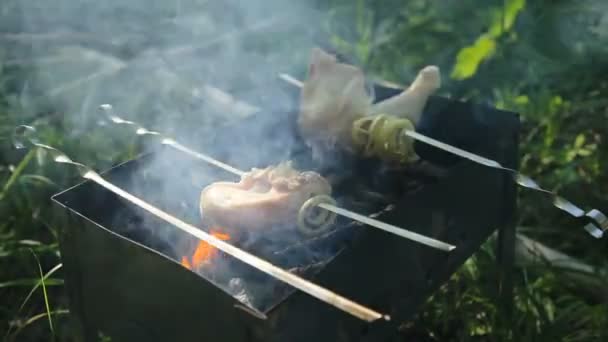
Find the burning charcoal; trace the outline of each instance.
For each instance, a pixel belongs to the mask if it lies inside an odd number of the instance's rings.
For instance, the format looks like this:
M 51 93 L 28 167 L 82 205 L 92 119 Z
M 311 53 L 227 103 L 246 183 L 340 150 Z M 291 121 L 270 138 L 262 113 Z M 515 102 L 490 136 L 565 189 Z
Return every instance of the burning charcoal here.
M 206 242 L 201 240 L 197 244 L 191 257 L 183 256 L 181 261 L 182 265 L 190 269 L 193 269 L 199 271 L 203 268 L 213 264 L 218 254 L 218 249 Z M 230 239 L 230 236 L 226 234 L 215 232 L 211 232 L 211 236 L 212 235 L 221 240 L 225 241 Z

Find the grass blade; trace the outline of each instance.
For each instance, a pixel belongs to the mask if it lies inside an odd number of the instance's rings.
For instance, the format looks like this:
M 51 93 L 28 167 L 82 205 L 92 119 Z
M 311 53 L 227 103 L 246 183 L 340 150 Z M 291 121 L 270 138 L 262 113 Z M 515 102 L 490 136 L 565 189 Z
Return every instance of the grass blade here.
M 22 175 L 20 182 L 24 184 L 41 185 L 45 185 L 54 188 L 59 188 L 59 186 L 54 182 L 48 178 L 40 175 L 30 174 L 25 174 L 27 175 Z
M 22 312 L 21 311 L 25 305 L 29 300 L 34 293 L 43 282 L 47 282 L 48 281 L 48 277 L 50 276 L 62 267 L 62 263 L 59 263 L 43 276 L 34 286 L 24 300 L 19 309 L 18 312 Z
M 60 310 L 53 311 L 49 311 L 35 315 L 31 317 L 27 320 L 21 324 L 19 326 L 15 332 L 12 335 L 13 340 L 24 328 L 38 320 L 47 316 L 50 318 L 51 315 L 62 315 L 69 314 L 69 310 L 65 309 L 58 309 Z
M 29 163 L 31 161 L 35 154 L 34 155 L 35 150 L 31 150 L 22 160 L 19 164 L 15 169 L 5 184 L 0 195 L 0 200 L 3 200 L 10 189 L 15 182 L 19 177 Z
M 0 283 L 0 288 L 18 287 L 27 286 L 34 286 L 41 281 L 36 277 L 35 279 L 20 279 L 8 281 Z M 64 281 L 61 279 L 50 278 L 45 280 L 45 286 L 56 286 L 63 285 Z
M 39 272 L 41 278 L 41 282 L 43 291 L 46 310 L 48 317 L 49 325 L 51 332 L 54 337 L 55 334 L 51 316 L 50 304 L 49 303 L 48 294 L 46 288 L 45 280 L 41 265 L 39 260 L 37 256 L 33 250 L 31 250 L 31 251 L 35 258 L 38 266 Z

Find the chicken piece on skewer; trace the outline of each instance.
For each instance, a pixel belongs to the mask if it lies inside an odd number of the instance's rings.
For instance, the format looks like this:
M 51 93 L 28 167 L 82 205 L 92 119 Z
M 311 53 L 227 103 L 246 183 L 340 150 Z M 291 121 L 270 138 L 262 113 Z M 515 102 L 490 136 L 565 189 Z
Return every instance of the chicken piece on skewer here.
M 202 190 L 200 197 L 200 209 L 203 220 L 211 225 L 218 226 L 228 230 L 269 230 L 276 227 L 293 226 L 298 222 L 302 206 L 313 197 L 322 195 L 330 196 L 332 191 L 331 184 L 317 173 L 308 171 L 301 172 L 293 168 L 290 162 L 285 162 L 272 166 L 262 169 L 254 169 L 242 176 L 240 182 L 218 182 L 211 184 Z
M 373 107 L 370 114 L 389 114 L 407 118 L 417 125 L 421 118 L 425 106 L 429 97 L 439 89 L 441 85 L 441 78 L 438 66 L 426 66 L 420 71 L 412 84 L 402 92 L 397 95 L 373 105 Z
M 364 74 L 360 69 L 354 66 L 338 62 L 335 56 L 331 55 L 320 49 L 314 48 L 311 56 L 308 78 L 304 83 L 301 92 L 300 110 L 298 120 L 298 126 L 303 137 L 312 148 L 315 155 L 322 155 L 323 150 L 339 145 L 343 148 L 350 151 L 360 150 L 362 146 L 352 129 L 363 128 L 379 115 L 388 115 L 399 121 L 391 120 L 402 128 L 408 126 L 414 128 L 419 122 L 428 99 L 441 85 L 439 69 L 435 66 L 427 66 L 421 70 L 412 84 L 398 95 L 375 104 L 373 99 L 366 91 Z M 375 128 L 382 130 L 377 124 Z M 389 156 L 390 152 L 383 155 Z
M 356 120 L 364 116 L 371 111 L 373 100 L 365 90 L 365 77 L 361 70 L 353 66 L 337 62 L 336 57 L 314 47 L 308 72 L 308 79 L 304 82 L 301 92 L 300 110 L 298 118 L 298 125 L 302 135 L 313 149 L 328 147 L 332 147 L 337 144 L 347 147 L 351 145 L 350 134 L 352 123 Z

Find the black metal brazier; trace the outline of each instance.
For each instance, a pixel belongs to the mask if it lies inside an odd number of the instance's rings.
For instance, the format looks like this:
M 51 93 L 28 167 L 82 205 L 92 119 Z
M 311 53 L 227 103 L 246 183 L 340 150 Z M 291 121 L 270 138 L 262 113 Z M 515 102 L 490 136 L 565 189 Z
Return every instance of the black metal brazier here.
M 425 301 L 498 229 L 509 229 L 515 210 L 516 186 L 509 175 L 470 162 L 418 143 L 416 149 L 421 158 L 446 171 L 432 177 L 424 172 L 389 170 L 378 161 L 336 157 L 331 165 L 314 164 L 306 145 L 300 141 L 295 129 L 295 105 L 285 110 L 269 109 L 218 133 L 198 150 L 211 146 L 231 146 L 212 156 L 241 169 L 271 165 L 288 157 L 304 168 L 315 169 L 332 178 L 341 206 L 368 214 L 377 214 L 377 219 L 456 245 L 456 251 L 447 253 L 368 227 L 344 220 L 340 221 L 338 235 L 296 246 L 283 246 L 286 254 L 281 255 L 274 248 L 250 247 L 261 256 L 287 268 L 301 265 L 285 255 L 302 255 L 303 251 L 321 250 L 325 253 L 321 264 L 302 271 L 303 276 L 342 295 L 391 316 L 393 321 L 368 324 L 239 263 L 221 258 L 223 263 L 234 263 L 232 270 L 275 288 L 275 292 L 248 306 L 224 288 L 180 265 L 180 258 L 192 243 L 191 237 L 123 200 L 93 182 L 86 181 L 53 196 L 62 218 L 60 244 L 72 312 L 77 319 L 86 341 L 95 341 L 99 333 L 112 337 L 112 341 L 235 341 L 293 342 L 326 341 L 391 341 L 397 338 L 396 324 L 412 317 Z M 106 171 L 103 176 L 113 183 L 187 222 L 198 225 L 198 196 L 202 186 L 217 180 L 233 180 L 234 176 L 165 146 Z M 518 118 L 516 114 L 470 103 L 432 97 L 426 107 L 423 121 L 418 129 L 426 135 L 498 161 L 505 166 L 517 168 Z M 376 94 L 380 100 L 394 94 L 397 90 L 377 87 Z M 170 165 L 172 178 L 180 178 L 180 182 L 168 180 L 162 170 Z M 250 293 L 255 297 L 258 290 L 251 288 Z

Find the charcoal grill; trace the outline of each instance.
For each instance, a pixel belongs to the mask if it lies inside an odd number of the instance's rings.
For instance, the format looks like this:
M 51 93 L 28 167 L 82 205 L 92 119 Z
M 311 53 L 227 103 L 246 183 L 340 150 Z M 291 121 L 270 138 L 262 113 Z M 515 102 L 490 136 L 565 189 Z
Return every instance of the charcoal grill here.
M 427 168 L 392 169 L 373 159 L 360 159 L 337 154 L 327 163 L 315 162 L 296 132 L 297 90 L 285 87 L 290 99 L 288 108 L 272 108 L 260 102 L 261 112 L 229 126 L 201 144 L 199 150 L 204 151 L 206 147 L 230 146 L 212 156 L 241 169 L 271 165 L 288 158 L 304 169 L 317 170 L 332 180 L 341 206 L 455 245 L 457 250 L 446 253 L 342 218 L 328 235 L 280 246 L 269 242 L 246 246 L 251 252 L 299 274 L 346 297 L 390 315 L 393 320 L 366 323 L 220 254 L 216 264 L 230 264 L 231 275 L 200 275 L 180 265 L 180 257 L 192 248 L 192 238 L 91 181 L 86 181 L 52 196 L 61 218 L 60 246 L 65 270 L 71 310 L 86 341 L 94 341 L 101 332 L 116 341 L 392 341 L 397 339 L 397 323 L 410 319 L 439 287 L 497 230 L 502 234 L 501 260 L 510 258 L 513 219 L 515 214 L 516 186 L 510 175 L 490 169 L 421 144 L 416 145 L 417 154 L 442 172 L 429 172 Z M 104 178 L 161 209 L 195 225 L 199 223 L 197 204 L 201 187 L 217 180 L 235 180 L 233 175 L 165 146 L 158 146 L 134 159 L 103 172 Z M 430 98 L 419 130 L 426 135 L 497 161 L 510 168 L 517 169 L 519 119 L 517 114 L 475 104 L 435 96 Z M 378 101 L 393 95 L 399 90 L 376 86 L 375 93 Z M 165 171 L 170 164 L 173 176 L 184 181 L 176 182 L 167 181 Z

